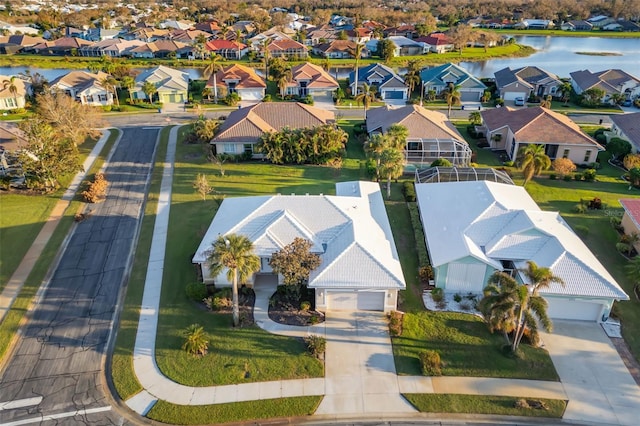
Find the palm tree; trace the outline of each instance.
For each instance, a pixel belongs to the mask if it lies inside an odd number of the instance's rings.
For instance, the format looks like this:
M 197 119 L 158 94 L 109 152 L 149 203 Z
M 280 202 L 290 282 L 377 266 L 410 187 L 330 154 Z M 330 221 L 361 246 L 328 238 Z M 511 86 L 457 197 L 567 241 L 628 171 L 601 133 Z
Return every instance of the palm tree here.
M 451 111 L 453 105 L 459 105 L 461 101 L 461 95 L 459 91 L 459 86 L 454 85 L 453 83 L 449 83 L 448 87 L 444 92 L 444 97 L 447 103 L 448 109 L 448 117 L 450 117 Z
M 354 82 L 355 86 L 352 95 L 354 97 L 358 95 L 358 69 L 359 61 L 362 55 L 365 45 L 357 41 L 354 48 L 348 50 L 349 54 L 350 54 L 355 58 L 354 77 Z
M 265 73 L 265 82 L 267 82 L 269 77 L 268 71 L 269 53 L 268 47 L 271 43 L 273 40 L 270 38 L 266 38 L 261 42 L 262 48 L 264 61 Z
M 236 59 L 240 60 L 241 58 L 241 50 L 242 36 L 243 34 L 241 30 L 236 30 L 235 33 L 235 41 L 237 45 L 238 53 L 237 51 L 238 58 Z
M 523 187 L 534 175 L 538 175 L 543 170 L 548 169 L 551 165 L 551 160 L 545 153 L 545 146 L 541 144 L 539 145 L 530 144 L 520 148 L 517 159 L 518 165 L 523 170 L 524 180 Z
M 208 350 L 209 339 L 207 334 L 202 326 L 196 323 L 195 323 L 188 326 L 183 332 L 183 337 L 186 339 L 181 348 L 192 355 L 205 355 Z
M 550 268 L 538 266 L 534 261 L 527 261 L 527 267 L 519 270 L 521 271 L 529 282 L 529 285 L 532 290 L 532 294 L 537 295 L 540 288 L 541 289 L 548 288 L 551 284 L 556 283 L 560 284 L 564 286 L 564 281 L 559 277 L 554 275 Z
M 402 151 L 406 148 L 406 141 L 408 137 L 408 130 L 406 126 L 402 125 L 396 123 L 391 125 L 387 130 L 386 137 L 388 141 L 388 145 L 393 148 Z
M 415 87 L 419 85 L 420 85 L 421 80 L 419 75 L 415 73 L 407 73 L 404 79 L 405 85 L 406 83 L 409 88 L 409 98 L 413 92 Z
M 625 266 L 625 270 L 628 278 L 635 283 L 634 290 L 636 293 L 636 295 L 640 294 L 640 256 L 636 256 Z
M 380 157 L 382 153 L 387 147 L 387 139 L 381 134 L 377 133 L 370 136 L 366 142 L 364 147 L 365 151 L 369 156 L 375 160 L 376 164 L 376 181 L 379 182 L 380 180 Z
M 212 247 L 208 255 L 208 260 L 210 264 L 211 275 L 215 277 L 227 268 L 227 279 L 232 282 L 232 314 L 234 327 L 239 325 L 238 283 L 246 281 L 252 274 L 260 270 L 260 258 L 253 253 L 253 244 L 245 235 L 230 234 L 222 236 L 220 236 L 213 242 Z
M 480 125 L 482 122 L 482 117 L 480 112 L 478 111 L 474 111 L 470 113 L 469 118 L 469 122 L 474 125 Z
M 12 76 L 7 80 L 6 78 L 2 83 L 4 91 L 8 89 L 10 94 L 13 96 L 14 100 L 14 104 L 16 108 L 18 108 L 18 104 L 17 93 L 18 89 L 16 83 L 16 76 Z
M 405 157 L 399 149 L 391 147 L 387 147 L 380 155 L 380 175 L 387 178 L 387 197 L 391 198 L 391 180 L 396 179 L 401 176 L 404 170 Z
M 155 85 L 149 81 L 145 81 L 142 87 L 142 92 L 148 97 L 150 105 L 151 104 L 153 103 L 153 95 L 157 93 L 157 89 Z
M 363 85 L 362 93 L 361 93 L 354 97 L 357 103 L 362 103 L 364 110 L 364 119 L 366 122 L 366 113 L 370 105 L 375 99 L 375 88 L 372 87 L 365 83 Z
M 213 83 L 214 97 L 214 101 L 216 104 L 218 100 L 217 81 L 217 75 L 218 70 L 222 69 L 222 65 L 218 62 L 224 61 L 223 57 L 215 53 L 210 57 L 210 61 L 203 71 L 203 75 L 207 80 L 213 75 L 214 78 Z
M 135 84 L 135 80 L 133 77 L 129 76 L 123 76 L 121 80 L 121 85 L 125 88 L 126 88 L 129 93 L 130 101 L 133 102 L 133 98 L 132 89 L 134 88 Z
M 108 76 L 103 79 L 102 79 L 101 83 L 105 89 L 113 94 L 113 97 L 116 104 L 119 108 L 119 101 L 117 92 L 117 88 L 118 82 L 113 76 L 109 75 Z
M 284 98 L 288 84 L 292 79 L 292 72 L 291 68 L 287 67 L 282 72 L 278 78 L 277 82 L 281 97 Z
M 564 82 L 559 88 L 559 92 L 561 93 L 561 97 L 565 105 L 568 103 L 572 90 L 572 86 L 570 82 Z

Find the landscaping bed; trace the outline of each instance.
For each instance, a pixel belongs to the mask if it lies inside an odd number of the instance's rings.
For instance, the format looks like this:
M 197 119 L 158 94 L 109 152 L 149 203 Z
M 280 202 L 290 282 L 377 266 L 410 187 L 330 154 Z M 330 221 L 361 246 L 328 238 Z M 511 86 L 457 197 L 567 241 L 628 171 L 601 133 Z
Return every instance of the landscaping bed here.
M 290 297 L 287 293 L 283 286 L 279 286 L 277 291 L 272 296 L 269 303 L 269 318 L 277 323 L 295 326 L 305 326 L 314 325 L 325 321 L 324 314 L 314 310 L 314 291 L 307 289 L 303 293 L 301 298 Z

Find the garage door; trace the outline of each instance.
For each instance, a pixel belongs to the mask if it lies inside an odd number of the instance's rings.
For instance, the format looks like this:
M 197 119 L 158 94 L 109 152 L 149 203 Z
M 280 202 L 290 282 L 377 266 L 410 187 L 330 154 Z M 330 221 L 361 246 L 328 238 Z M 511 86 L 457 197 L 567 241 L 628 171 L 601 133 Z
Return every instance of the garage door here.
M 472 102 L 474 101 L 477 102 L 480 100 L 480 95 L 478 92 L 466 91 L 461 91 L 460 95 L 461 97 L 461 101 Z
M 264 93 L 260 90 L 243 90 L 238 92 L 238 93 L 242 100 L 247 101 L 261 101 L 264 97 Z
M 484 287 L 484 278 L 486 270 L 486 266 L 482 264 L 475 264 L 459 263 L 453 262 L 448 265 L 446 284 L 446 291 L 476 292 L 481 291 Z
M 328 297 L 327 304 L 329 310 L 359 310 L 384 311 L 384 300 L 385 292 L 335 292 L 328 292 L 327 299 Z
M 594 301 L 593 303 L 589 302 L 557 298 L 547 297 L 548 307 L 548 314 L 550 318 L 555 319 L 572 320 L 595 321 L 600 320 L 604 308 L 603 304 Z
M 520 97 L 525 98 L 527 97 L 525 93 L 521 92 L 505 92 L 504 94 L 504 98 L 502 98 L 506 101 L 511 101 L 515 100 L 516 97 Z
M 385 91 L 384 94 L 384 99 L 396 99 L 400 100 L 404 98 L 404 92 L 402 91 L 397 91 L 393 90 L 395 91 Z

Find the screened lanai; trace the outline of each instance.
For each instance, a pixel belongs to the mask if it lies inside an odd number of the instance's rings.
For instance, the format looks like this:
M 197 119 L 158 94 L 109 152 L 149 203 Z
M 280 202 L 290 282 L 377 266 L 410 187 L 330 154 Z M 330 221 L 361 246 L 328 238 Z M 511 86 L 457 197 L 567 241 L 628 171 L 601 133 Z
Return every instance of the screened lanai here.
M 440 158 L 449 160 L 453 165 L 466 167 L 470 164 L 472 152 L 467 143 L 456 139 L 434 139 L 408 138 L 405 151 L 406 160 L 407 164 L 412 164 L 416 166 L 422 166 L 429 165 L 434 161 Z
M 416 170 L 416 174 L 415 183 L 459 182 L 466 181 L 490 181 L 514 185 L 514 183 L 507 173 L 503 171 L 491 168 L 452 167 L 431 167 Z

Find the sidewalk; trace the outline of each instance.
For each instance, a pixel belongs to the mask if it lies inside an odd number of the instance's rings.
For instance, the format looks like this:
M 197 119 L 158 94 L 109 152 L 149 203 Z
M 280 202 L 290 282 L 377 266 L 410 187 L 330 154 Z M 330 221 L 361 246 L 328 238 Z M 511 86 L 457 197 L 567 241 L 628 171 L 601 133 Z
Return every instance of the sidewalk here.
M 84 179 L 88 171 L 103 148 L 111 134 L 111 131 L 105 129 L 102 136 L 99 140 L 83 163 L 83 171 L 77 173 L 68 188 L 52 210 L 50 215 L 37 236 L 0 295 L 0 323 L 1 323 L 13 304 L 28 277 L 58 225 L 63 215 L 73 198 L 80 184 Z
M 325 335 L 330 340 L 335 340 L 338 348 L 353 339 L 354 335 L 349 332 L 353 325 L 351 315 L 355 315 L 356 338 L 354 343 L 366 349 L 358 348 L 359 354 L 337 352 L 328 344 L 327 378 L 286 380 L 218 386 L 192 387 L 175 383 L 162 374 L 155 361 L 155 346 L 172 189 L 173 169 L 179 127 L 174 127 L 170 133 L 156 216 L 139 322 L 133 356 L 134 371 L 144 390 L 125 401 L 128 407 L 144 417 L 158 400 L 181 405 L 206 405 L 288 397 L 319 395 L 345 395 L 336 379 L 341 379 L 340 371 L 332 378 L 330 356 L 335 361 L 351 358 L 359 359 L 355 380 L 359 382 L 359 393 L 373 395 L 367 401 L 384 404 L 389 395 L 372 393 L 376 384 L 392 381 L 398 383 L 393 400 L 403 401 L 407 405 L 389 404 L 394 411 L 401 411 L 406 414 L 413 409 L 399 396 L 399 392 L 491 394 L 524 397 L 544 397 L 566 399 L 561 382 L 455 377 L 397 377 L 391 356 L 381 358 L 365 346 L 376 346 L 385 343 L 389 338 L 380 313 L 337 313 L 325 323 L 307 327 L 290 326 L 274 323 L 268 316 L 268 301 L 276 286 L 276 282 L 262 281 L 255 289 L 256 295 L 254 314 L 256 325 L 270 332 L 293 337 L 303 337 L 310 334 Z M 340 404 L 334 399 L 333 403 L 323 404 L 322 416 L 357 412 L 362 417 L 376 409 L 376 405 L 364 407 L 364 399 L 353 398 Z M 377 320 L 371 321 L 367 314 L 376 315 Z M 371 378 L 369 373 L 375 369 L 379 370 Z

